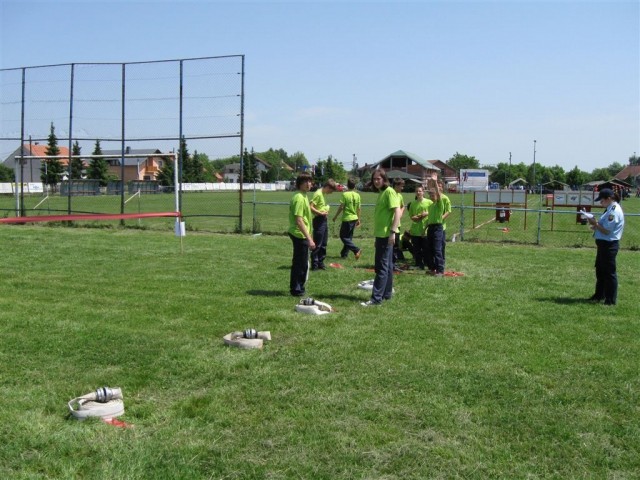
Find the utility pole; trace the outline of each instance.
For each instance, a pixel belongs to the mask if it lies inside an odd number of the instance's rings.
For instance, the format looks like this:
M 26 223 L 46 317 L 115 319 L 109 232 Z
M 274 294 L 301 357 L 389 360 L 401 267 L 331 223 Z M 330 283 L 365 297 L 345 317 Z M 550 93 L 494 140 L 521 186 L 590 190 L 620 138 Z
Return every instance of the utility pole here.
M 536 143 L 538 141 L 534 139 L 533 161 L 533 183 L 534 191 L 535 193 L 536 181 Z

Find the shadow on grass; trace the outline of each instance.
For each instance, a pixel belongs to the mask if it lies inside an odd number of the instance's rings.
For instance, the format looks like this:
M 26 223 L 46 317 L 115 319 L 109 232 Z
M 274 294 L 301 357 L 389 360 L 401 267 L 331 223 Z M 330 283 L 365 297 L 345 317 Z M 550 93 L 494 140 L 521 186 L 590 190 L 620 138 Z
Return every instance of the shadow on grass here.
M 278 297 L 281 296 L 283 297 L 290 296 L 289 293 L 283 291 L 263 290 L 249 290 L 246 292 L 248 295 L 257 296 Z
M 547 302 L 552 302 L 561 305 L 589 304 L 597 304 L 592 302 L 585 298 L 565 297 L 541 297 L 537 300 Z

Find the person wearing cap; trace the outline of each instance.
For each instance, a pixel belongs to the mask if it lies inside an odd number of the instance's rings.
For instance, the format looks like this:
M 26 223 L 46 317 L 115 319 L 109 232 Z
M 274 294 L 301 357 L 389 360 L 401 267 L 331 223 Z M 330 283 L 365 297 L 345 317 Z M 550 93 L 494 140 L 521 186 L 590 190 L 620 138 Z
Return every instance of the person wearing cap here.
M 605 188 L 600 191 L 598 196 L 595 200 L 605 207 L 605 211 L 598 220 L 593 216 L 587 219 L 594 233 L 597 250 L 595 264 L 596 280 L 595 293 L 588 299 L 593 302 L 604 301 L 604 305 L 615 305 L 617 300 L 618 281 L 616 267 L 616 258 L 624 227 L 624 215 L 617 196 L 611 189 Z

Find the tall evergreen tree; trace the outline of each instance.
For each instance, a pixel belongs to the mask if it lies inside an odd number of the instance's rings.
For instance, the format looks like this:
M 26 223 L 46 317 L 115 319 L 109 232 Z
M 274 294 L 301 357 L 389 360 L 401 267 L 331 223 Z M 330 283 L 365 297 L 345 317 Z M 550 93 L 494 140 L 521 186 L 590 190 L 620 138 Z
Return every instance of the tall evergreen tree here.
M 246 183 L 250 183 L 257 182 L 259 179 L 257 173 L 257 162 L 255 153 L 253 147 L 250 154 L 245 148 L 243 163 L 243 181 Z
M 205 166 L 208 161 L 206 154 L 201 154 L 195 151 L 191 158 L 191 182 L 197 183 L 201 183 L 206 181 L 206 173 Z
M 62 164 L 58 158 L 48 158 L 43 161 L 41 168 L 41 177 L 43 184 L 53 186 L 54 191 L 63 174 L 64 170 Z M 50 126 L 50 133 L 48 137 L 48 145 L 45 151 L 46 157 L 57 156 L 60 154 L 60 150 L 58 146 L 57 138 L 55 134 L 55 129 L 53 121 Z
M 78 156 L 81 155 L 81 148 L 77 140 L 72 147 L 72 155 L 70 173 L 70 179 L 82 179 L 82 173 L 84 169 L 84 165 L 82 159 Z
M 160 169 L 156 178 L 162 186 L 174 186 L 174 162 L 173 157 L 163 157 L 163 165 Z
M 87 170 L 87 178 L 101 181 L 100 182 L 100 186 L 106 186 L 109 176 L 109 171 L 107 162 L 105 158 L 100 156 L 103 154 L 101 148 L 99 139 L 97 139 L 95 145 L 92 155 L 93 155 Z
M 178 150 L 178 161 L 181 161 L 182 168 L 181 171 L 181 182 L 186 183 L 193 182 L 193 163 L 187 147 L 186 139 L 183 136 L 180 141 L 180 146 Z

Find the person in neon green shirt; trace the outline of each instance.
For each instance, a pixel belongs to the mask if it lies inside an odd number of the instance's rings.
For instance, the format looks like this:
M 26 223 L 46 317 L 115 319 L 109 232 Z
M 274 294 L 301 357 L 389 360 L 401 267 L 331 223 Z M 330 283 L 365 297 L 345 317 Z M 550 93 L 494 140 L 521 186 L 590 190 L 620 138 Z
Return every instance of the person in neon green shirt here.
M 400 223 L 401 210 L 399 197 L 391 186 L 384 170 L 376 169 L 372 176 L 372 184 L 374 189 L 379 192 L 374 213 L 375 258 L 375 277 L 370 300 L 360 304 L 364 306 L 380 305 L 382 301 L 391 299 L 393 292 L 393 250 Z
M 427 243 L 427 266 L 429 270 L 426 272 L 439 276 L 444 275 L 445 263 L 445 258 L 444 254 L 445 246 L 445 239 L 446 219 L 451 212 L 451 203 L 447 196 L 442 193 L 442 188 L 434 173 L 434 178 L 428 179 L 428 186 L 431 199 L 433 204 L 429 206 L 428 212 Z
M 296 192 L 291 199 L 289 209 L 289 226 L 288 233 L 293 245 L 293 250 L 292 263 L 290 275 L 290 294 L 294 296 L 303 296 L 305 293 L 305 284 L 308 276 L 309 258 L 309 250 L 313 251 L 316 246 L 311 234 L 311 209 L 307 196 L 312 184 L 312 177 L 306 173 L 301 173 L 296 180 Z
M 335 191 L 337 188 L 336 182 L 332 179 L 328 179 L 325 183 L 322 188 L 318 188 L 313 195 L 310 203 L 310 207 L 313 215 L 313 238 L 317 248 L 311 252 L 312 270 L 326 270 L 324 263 L 326 255 L 328 240 L 328 224 L 327 220 L 330 207 L 326 201 L 325 197 Z
M 400 273 L 402 271 L 398 265 L 397 265 L 399 261 L 405 261 L 404 252 L 403 254 L 400 236 L 401 224 L 398 224 L 398 233 L 395 240 L 393 257 L 394 267 L 393 265 L 394 272 Z M 405 205 L 404 200 L 402 193 L 403 187 L 404 189 L 405 181 L 401 178 L 395 178 L 393 181 L 393 188 L 398 196 L 399 198 L 401 211 L 400 216 L 401 218 L 404 213 L 405 209 Z
M 415 200 L 411 202 L 408 206 L 409 215 L 412 221 L 410 230 L 413 254 L 416 267 L 424 270 L 427 250 L 426 234 L 428 214 L 428 208 L 433 202 L 429 199 L 424 198 L 424 187 L 421 185 L 416 188 L 416 192 Z
M 361 198 L 359 193 L 355 191 L 356 183 L 355 179 L 349 178 L 347 182 L 348 191 L 344 192 L 340 200 L 340 205 L 333 219 L 334 223 L 342 212 L 342 218 L 340 230 L 340 238 L 343 244 L 341 252 L 341 258 L 347 258 L 350 251 L 354 253 L 356 260 L 360 259 L 361 253 L 361 249 L 355 245 L 352 239 L 356 227 L 360 226 L 361 204 Z

